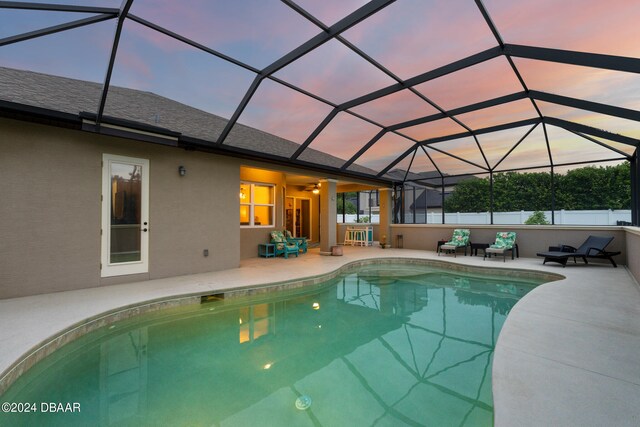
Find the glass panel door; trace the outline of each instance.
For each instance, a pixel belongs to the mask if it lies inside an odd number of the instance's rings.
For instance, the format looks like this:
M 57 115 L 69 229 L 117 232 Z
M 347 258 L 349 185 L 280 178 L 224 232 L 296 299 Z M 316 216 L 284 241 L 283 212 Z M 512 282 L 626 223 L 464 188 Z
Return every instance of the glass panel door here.
M 109 155 L 105 154 L 103 158 L 102 231 L 102 277 L 130 274 L 144 273 L 148 271 L 148 236 L 149 232 L 148 213 L 148 160 Z

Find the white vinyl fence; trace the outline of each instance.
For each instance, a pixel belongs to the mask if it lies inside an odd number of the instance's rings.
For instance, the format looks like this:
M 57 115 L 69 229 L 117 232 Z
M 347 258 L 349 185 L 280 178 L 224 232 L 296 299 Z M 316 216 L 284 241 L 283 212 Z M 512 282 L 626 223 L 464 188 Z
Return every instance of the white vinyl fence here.
M 368 223 L 377 224 L 379 223 L 379 214 L 372 215 L 368 221 L 363 221 L 363 219 L 368 219 L 370 215 L 364 214 L 359 215 L 360 221 Z M 357 223 L 357 218 L 356 214 L 345 214 L 345 219 L 344 223 Z M 343 214 L 337 214 L 337 223 L 343 223 Z
M 556 210 L 555 215 L 555 225 L 617 225 L 621 222 L 631 222 L 631 210 Z M 481 212 L 479 213 L 445 213 L 445 224 L 490 224 L 490 212 Z M 494 224 L 524 224 L 534 211 L 518 211 L 516 212 L 493 212 Z M 425 213 L 416 213 L 415 223 L 442 224 L 442 213 L 429 212 L 425 222 Z M 356 214 L 346 214 L 345 223 L 356 223 Z M 407 214 L 405 218 L 405 223 L 413 223 L 413 215 Z M 372 215 L 370 223 L 379 223 L 379 215 Z M 551 224 L 551 211 L 545 211 L 545 217 Z M 343 214 L 337 214 L 337 223 L 342 223 Z M 367 217 L 369 215 L 360 215 L 360 219 Z

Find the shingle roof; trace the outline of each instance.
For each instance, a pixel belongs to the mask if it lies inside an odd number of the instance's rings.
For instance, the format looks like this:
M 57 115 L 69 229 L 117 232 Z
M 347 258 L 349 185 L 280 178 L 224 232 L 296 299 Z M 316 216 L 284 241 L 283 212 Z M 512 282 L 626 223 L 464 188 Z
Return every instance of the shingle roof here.
M 226 119 L 153 93 L 115 86 L 111 86 L 105 108 L 105 115 L 178 132 L 187 136 L 215 143 L 227 123 Z M 102 85 L 98 83 L 3 67 L 0 67 L 0 99 L 7 101 L 34 106 L 71 114 L 96 111 L 102 91 Z M 299 144 L 254 128 L 237 123 L 224 143 L 253 151 L 287 158 L 299 148 Z M 304 159 L 305 161 L 338 168 L 344 164 L 344 160 L 307 147 Z M 376 171 L 357 165 L 351 165 L 351 170 L 375 176 Z
M 427 208 L 442 208 L 442 197 L 441 192 L 435 190 L 429 189 L 423 189 L 416 198 L 415 202 L 410 205 L 410 210 L 421 210 Z M 445 199 L 449 196 L 450 193 L 445 193 Z

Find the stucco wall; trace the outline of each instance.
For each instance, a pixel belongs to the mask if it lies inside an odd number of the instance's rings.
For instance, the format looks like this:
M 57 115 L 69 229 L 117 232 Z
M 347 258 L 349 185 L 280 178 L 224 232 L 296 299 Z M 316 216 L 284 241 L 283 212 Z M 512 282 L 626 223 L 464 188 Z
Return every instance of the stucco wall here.
M 634 277 L 636 282 L 640 284 L 640 227 L 625 227 L 626 235 L 626 253 L 628 254 L 627 261 L 627 266 L 629 270 Z
M 536 257 L 537 252 L 546 251 L 548 247 L 560 244 L 568 244 L 576 247 L 583 243 L 589 235 L 602 236 L 615 236 L 612 242 L 606 249 L 610 251 L 622 251 L 621 255 L 614 258 L 618 264 L 626 264 L 627 259 L 626 234 L 622 227 L 572 227 L 550 226 L 501 226 L 429 225 L 409 225 L 393 224 L 392 229 L 392 246 L 396 247 L 398 234 L 403 234 L 403 248 L 435 251 L 438 240 L 450 238 L 454 228 L 466 228 L 471 230 L 471 242 L 493 243 L 497 231 L 517 231 L 517 241 L 521 257 Z
M 92 287 L 107 284 L 232 268 L 238 266 L 240 253 L 238 197 L 239 161 L 235 159 L 122 139 L 4 119 L 0 119 L 0 172 L 2 179 L 0 197 L 0 298 L 5 298 Z M 149 274 L 100 279 L 101 178 L 101 162 L 103 153 L 150 159 Z M 187 175 L 181 178 L 176 171 L 181 164 L 187 168 Z M 209 257 L 203 257 L 203 249 L 209 249 Z

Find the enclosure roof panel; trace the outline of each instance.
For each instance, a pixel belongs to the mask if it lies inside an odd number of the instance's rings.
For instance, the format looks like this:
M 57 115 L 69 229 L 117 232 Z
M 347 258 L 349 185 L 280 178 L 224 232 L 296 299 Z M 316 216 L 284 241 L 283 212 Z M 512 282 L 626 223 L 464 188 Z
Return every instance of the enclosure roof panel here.
M 554 156 L 592 163 L 635 154 L 640 136 L 640 58 L 640 27 L 636 24 L 640 3 L 632 0 L 597 1 L 510 0 L 404 0 L 340 1 L 242 0 L 232 2 L 124 0 L 51 0 L 36 2 L 0 2 L 0 115 L 28 120 L 52 119 L 47 123 L 75 120 L 84 130 L 101 133 L 115 123 L 127 132 L 149 129 L 174 139 L 174 145 L 299 165 L 321 171 L 395 181 L 420 177 L 421 172 L 436 174 L 435 178 L 488 171 L 552 165 Z M 517 147 L 518 139 L 535 125 L 535 132 Z

